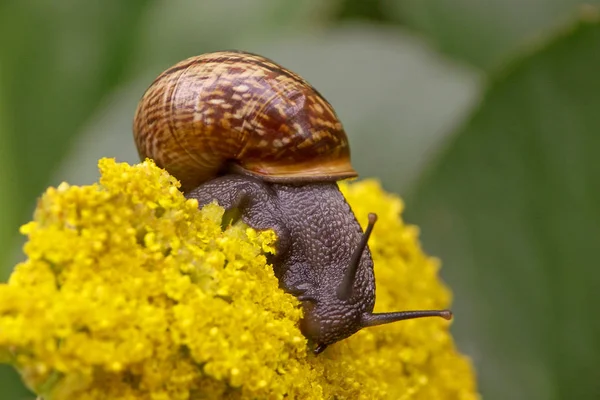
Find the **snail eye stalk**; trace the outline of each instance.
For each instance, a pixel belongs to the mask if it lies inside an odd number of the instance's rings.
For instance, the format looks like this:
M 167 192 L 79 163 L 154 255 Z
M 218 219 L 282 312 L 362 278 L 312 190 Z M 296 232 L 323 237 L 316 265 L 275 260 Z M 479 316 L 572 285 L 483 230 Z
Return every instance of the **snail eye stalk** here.
M 359 267 L 361 259 L 377 219 L 377 215 L 371 212 L 368 216 L 368 225 L 360 241 L 358 246 L 354 252 L 350 261 L 349 266 L 342 282 L 337 289 L 337 295 L 340 300 L 347 300 L 351 297 L 353 285 L 357 271 Z

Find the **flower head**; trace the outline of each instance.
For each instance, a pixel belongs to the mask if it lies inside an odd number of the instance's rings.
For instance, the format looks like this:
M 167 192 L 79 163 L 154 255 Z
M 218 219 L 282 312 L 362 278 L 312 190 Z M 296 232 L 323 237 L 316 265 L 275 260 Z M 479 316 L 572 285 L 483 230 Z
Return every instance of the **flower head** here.
M 273 231 L 257 231 L 239 222 L 223 230 L 221 224 L 224 209 L 213 203 L 199 210 L 196 201 L 183 198 L 175 179 L 149 161 L 133 166 L 103 158 L 99 164 L 102 176 L 98 184 L 78 187 L 65 184 L 47 190 L 39 201 L 33 221 L 21 227 L 29 239 L 24 249 L 28 260 L 17 265 L 8 283 L 0 285 L 0 360 L 14 365 L 30 388 L 47 399 L 105 399 L 304 398 L 477 399 L 473 373 L 469 361 L 456 351 L 445 321 L 434 319 L 409 321 L 365 329 L 316 356 L 307 351 L 307 343 L 298 328 L 302 313 L 298 300 L 282 291 L 264 254 L 274 252 L 276 237 Z M 420 251 L 417 228 L 404 225 L 399 216 L 403 208 L 400 200 L 383 192 L 375 180 L 339 185 L 364 227 L 369 211 L 377 210 L 379 221 L 370 241 L 377 282 L 376 311 L 448 307 L 451 295 L 437 278 L 438 262 Z

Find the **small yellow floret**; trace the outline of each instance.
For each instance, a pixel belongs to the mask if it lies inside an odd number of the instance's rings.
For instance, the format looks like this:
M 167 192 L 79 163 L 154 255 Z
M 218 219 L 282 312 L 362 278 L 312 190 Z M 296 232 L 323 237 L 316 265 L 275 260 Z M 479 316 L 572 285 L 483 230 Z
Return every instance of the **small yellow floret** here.
M 39 201 L 33 221 L 20 228 L 29 239 L 24 249 L 28 260 L 17 265 L 8 283 L 0 285 L 0 361 L 14 365 L 30 388 L 47 400 L 153 399 L 164 400 L 212 398 L 251 399 L 271 398 L 324 399 L 478 399 L 470 362 L 456 351 L 445 320 L 435 319 L 408 321 L 364 330 L 315 357 L 307 350 L 307 342 L 297 327 L 302 314 L 298 300 L 280 290 L 271 266 L 266 263 L 265 253 L 274 253 L 277 238 L 273 231 L 258 232 L 240 222 L 221 231 L 222 208 L 213 203 L 198 211 L 196 200 L 185 200 L 175 179 L 149 161 L 133 166 L 103 158 L 99 163 L 102 176 L 98 184 L 72 187 L 65 183 L 47 190 Z M 403 208 L 400 200 L 383 192 L 375 181 L 340 185 L 363 227 L 371 210 L 380 215 L 370 243 L 376 267 L 377 287 L 377 311 L 448 307 L 451 293 L 437 279 L 438 262 L 424 255 L 419 246 L 417 228 L 404 225 L 399 216 Z

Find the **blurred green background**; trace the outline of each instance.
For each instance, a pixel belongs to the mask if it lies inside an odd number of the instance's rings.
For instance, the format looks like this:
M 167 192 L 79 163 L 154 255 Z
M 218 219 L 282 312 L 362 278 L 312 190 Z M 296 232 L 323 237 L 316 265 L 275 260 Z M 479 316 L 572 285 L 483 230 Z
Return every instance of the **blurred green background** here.
M 29 220 L 37 197 L 47 186 L 66 181 L 76 184 L 92 183 L 97 177 L 96 161 L 105 155 L 129 162 L 138 162 L 131 135 L 131 121 L 139 96 L 159 72 L 183 58 L 209 51 L 237 48 L 262 54 L 305 76 L 334 105 L 350 137 L 354 165 L 363 177 L 378 177 L 386 189 L 400 194 L 407 202 L 406 220 L 421 227 L 424 249 L 443 260 L 442 276 L 454 290 L 454 334 L 461 350 L 471 356 L 477 368 L 479 385 L 484 399 L 600 399 L 600 320 L 596 314 L 600 299 L 600 64 L 600 1 L 552 0 L 123 0 L 3 0 L 0 4 L 0 273 L 3 280 L 21 257 L 18 226 Z M 32 399 L 10 368 L 0 368 L 0 399 Z

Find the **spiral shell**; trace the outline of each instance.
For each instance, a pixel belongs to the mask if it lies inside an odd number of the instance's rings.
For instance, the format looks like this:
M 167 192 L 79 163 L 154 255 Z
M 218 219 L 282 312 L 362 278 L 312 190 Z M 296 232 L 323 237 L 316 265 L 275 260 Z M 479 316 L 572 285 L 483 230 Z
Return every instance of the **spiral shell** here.
M 187 59 L 173 66 L 161 74 L 146 91 L 139 104 L 135 116 L 133 131 L 139 154 L 142 159 L 149 158 L 180 180 L 184 192 L 230 169 L 240 169 L 272 182 L 332 181 L 357 176 L 350 162 L 350 152 L 347 137 L 331 105 L 307 82 L 296 74 L 261 56 L 242 52 L 229 51 L 205 54 Z

